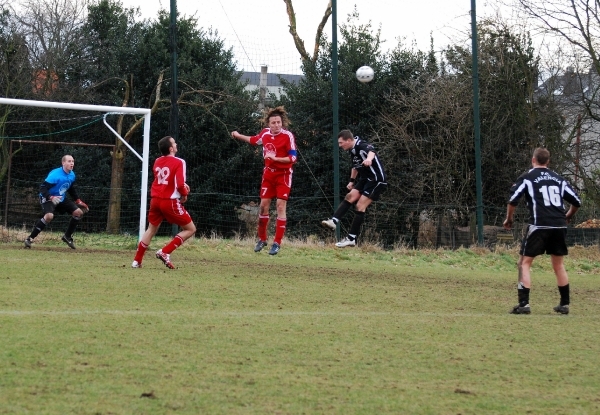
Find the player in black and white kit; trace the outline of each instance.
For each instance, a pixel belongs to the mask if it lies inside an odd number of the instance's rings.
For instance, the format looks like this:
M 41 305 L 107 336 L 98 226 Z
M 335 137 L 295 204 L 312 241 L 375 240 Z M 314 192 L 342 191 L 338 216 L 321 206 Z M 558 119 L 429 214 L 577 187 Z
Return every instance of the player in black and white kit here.
M 527 233 L 522 242 L 520 252 L 520 257 L 517 264 L 519 273 L 518 290 L 518 297 L 519 303 L 511 310 L 511 314 L 530 314 L 529 296 L 531 283 L 530 268 L 535 257 L 545 253 L 550 255 L 560 295 L 560 304 L 553 308 L 557 313 L 568 314 L 570 301 L 568 276 L 564 266 L 563 258 L 568 252 L 565 240 L 568 222 L 581 205 L 581 201 L 576 192 L 564 178 L 548 168 L 550 153 L 546 148 L 536 148 L 533 154 L 532 162 L 533 168 L 519 177 L 516 182 L 511 188 L 504 228 L 512 229 L 514 211 L 521 197 L 525 196 L 530 215 Z M 567 200 L 571 205 L 566 214 L 563 201 Z
M 348 236 L 336 244 L 337 247 L 355 246 L 365 214 L 366 209 L 373 201 L 377 201 L 382 193 L 386 191 L 387 185 L 386 178 L 383 166 L 378 157 L 373 146 L 359 137 L 354 137 L 350 130 L 341 130 L 338 135 L 338 144 L 340 148 L 350 152 L 352 159 L 352 167 L 349 182 L 347 186 L 349 192 L 335 212 L 332 218 L 321 222 L 322 226 L 335 230 L 339 222 L 353 204 L 356 203 L 355 214 Z

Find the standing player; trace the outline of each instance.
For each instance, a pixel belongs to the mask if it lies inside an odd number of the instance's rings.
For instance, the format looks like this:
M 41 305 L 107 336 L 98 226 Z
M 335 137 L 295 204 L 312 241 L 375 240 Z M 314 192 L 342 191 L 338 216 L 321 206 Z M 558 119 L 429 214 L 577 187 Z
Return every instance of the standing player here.
M 148 220 L 149 224 L 139 243 L 132 266 L 134 268 L 141 268 L 143 257 L 152 239 L 157 232 L 164 219 L 169 223 L 178 225 L 182 230 L 166 245 L 156 252 L 156 257 L 162 261 L 169 269 L 176 269 L 170 259 L 170 254 L 185 241 L 195 234 L 196 228 L 189 214 L 182 204 L 186 202 L 190 189 L 186 182 L 186 164 L 184 160 L 174 156 L 177 152 L 177 145 L 173 137 L 167 136 L 159 140 L 158 146 L 162 156 L 156 159 L 153 166 L 154 180 L 151 187 L 151 199 Z
M 275 255 L 279 252 L 282 239 L 285 232 L 287 220 L 286 211 L 287 201 L 291 191 L 293 168 L 297 158 L 297 153 L 294 135 L 287 129 L 289 121 L 283 105 L 267 111 L 264 121 L 267 127 L 254 136 L 241 135 L 237 130 L 231 133 L 232 137 L 249 143 L 253 145 L 262 145 L 265 165 L 263 172 L 260 195 L 261 200 L 260 204 L 258 226 L 258 241 L 254 249 L 255 252 L 260 252 L 267 244 L 267 229 L 269 218 L 269 211 L 272 198 L 277 197 L 276 207 L 277 213 L 276 231 L 273 244 L 269 252 L 270 255 Z
M 520 176 L 510 189 L 510 197 L 507 207 L 507 214 L 503 225 L 508 231 L 512 228 L 514 212 L 522 196 L 525 196 L 530 215 L 529 223 L 526 236 L 522 240 L 518 265 L 518 304 L 511 310 L 511 314 L 530 314 L 529 298 L 531 283 L 530 268 L 535 257 L 545 253 L 551 255 L 551 260 L 560 295 L 560 304 L 553 308 L 557 313 L 568 314 L 570 301 L 568 276 L 564 266 L 563 258 L 568 252 L 565 240 L 568 222 L 581 205 L 581 201 L 572 187 L 560 176 L 548 168 L 550 153 L 546 148 L 536 148 L 533 154 L 532 161 L 533 168 Z M 568 201 L 571 205 L 566 215 L 563 200 Z
M 74 183 L 76 178 L 74 171 L 74 158 L 70 155 L 64 155 L 62 158 L 62 167 L 57 168 L 52 170 L 40 187 L 40 201 L 44 214 L 44 216 L 36 222 L 31 233 L 24 242 L 25 248 L 30 248 L 35 237 L 44 230 L 47 225 L 53 220 L 55 212 L 60 213 L 67 213 L 72 216 L 67 229 L 61 239 L 72 249 L 76 249 L 72 236 L 76 228 L 84 213 L 89 211 L 88 206 L 79 197 Z M 65 197 L 66 192 L 71 196 L 72 200 Z
M 321 222 L 324 227 L 335 230 L 339 222 L 348 211 L 351 206 L 356 203 L 355 214 L 348 236 L 336 244 L 337 247 L 355 246 L 365 214 L 367 208 L 373 201 L 377 201 L 382 193 L 387 189 L 386 176 L 382 165 L 372 145 L 356 136 L 355 138 L 350 130 L 341 130 L 338 135 L 338 144 L 340 148 L 350 152 L 352 159 L 352 167 L 349 181 L 347 185 L 348 193 L 335 212 L 332 218 Z

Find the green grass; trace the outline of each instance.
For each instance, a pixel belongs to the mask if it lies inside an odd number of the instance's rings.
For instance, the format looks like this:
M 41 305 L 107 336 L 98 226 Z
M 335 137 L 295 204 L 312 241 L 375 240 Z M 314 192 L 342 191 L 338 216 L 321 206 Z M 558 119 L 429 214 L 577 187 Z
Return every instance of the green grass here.
M 252 241 L 199 239 L 186 244 L 171 256 L 178 270 L 168 270 L 148 252 L 142 269 L 130 269 L 134 250 L 106 249 L 110 244 L 90 242 L 73 251 L 58 243 L 51 242 L 26 250 L 16 243 L 0 244 L 0 414 L 377 414 L 381 413 L 448 414 L 600 414 L 600 331 L 599 248 L 574 248 L 566 261 L 572 285 L 572 312 L 567 317 L 553 314 L 559 297 L 548 257 L 533 263 L 532 316 L 510 316 L 507 311 L 516 301 L 515 250 L 501 249 L 496 252 L 480 249 L 449 251 L 380 250 L 375 247 L 338 250 L 329 245 L 286 243 L 277 257 L 252 252 Z M 163 242 L 153 242 L 154 250 Z

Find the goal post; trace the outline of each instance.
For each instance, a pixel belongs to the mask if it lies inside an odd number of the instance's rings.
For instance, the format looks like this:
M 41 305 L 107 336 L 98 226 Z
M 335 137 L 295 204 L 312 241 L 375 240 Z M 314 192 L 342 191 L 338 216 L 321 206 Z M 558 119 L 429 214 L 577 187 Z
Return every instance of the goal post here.
M 142 164 L 141 185 L 140 192 L 139 231 L 138 240 L 141 239 L 146 227 L 147 194 L 148 190 L 149 152 L 150 129 L 151 109 L 124 107 L 69 103 L 5 98 L 0 98 L 0 105 L 24 106 L 46 108 L 99 112 L 105 114 L 104 123 L 115 136 L 141 160 Z M 138 154 L 106 121 L 106 114 L 124 114 L 141 115 L 144 117 L 143 126 L 143 134 L 142 155 Z

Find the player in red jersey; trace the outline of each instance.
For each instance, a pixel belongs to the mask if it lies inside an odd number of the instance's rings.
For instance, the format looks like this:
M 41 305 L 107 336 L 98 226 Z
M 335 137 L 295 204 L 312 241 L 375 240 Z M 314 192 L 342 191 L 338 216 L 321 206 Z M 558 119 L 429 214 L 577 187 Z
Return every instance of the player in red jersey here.
M 134 268 L 141 268 L 143 257 L 152 239 L 157 232 L 163 219 L 169 223 L 178 225 L 182 230 L 166 245 L 156 253 L 156 257 L 162 261 L 170 270 L 175 268 L 170 259 L 170 254 L 186 240 L 195 234 L 196 228 L 189 214 L 182 204 L 186 202 L 190 189 L 186 182 L 186 164 L 184 160 L 174 156 L 177 152 L 177 145 L 173 137 L 167 136 L 158 141 L 158 145 L 162 156 L 156 159 L 153 167 L 154 179 L 151 188 L 151 199 L 148 220 L 149 224 L 139 243 L 132 266 Z
M 269 218 L 269 210 L 272 198 L 277 198 L 276 206 L 277 214 L 276 230 L 273 244 L 269 252 L 270 255 L 275 255 L 279 252 L 282 239 L 284 235 L 287 221 L 286 210 L 287 203 L 291 190 L 293 167 L 297 159 L 297 153 L 294 135 L 287 129 L 289 122 L 285 108 L 281 106 L 267 111 L 264 120 L 267 126 L 256 135 L 252 136 L 241 135 L 237 130 L 231 133 L 232 137 L 249 143 L 253 145 L 262 145 L 265 165 L 263 172 L 260 194 L 261 201 L 260 205 L 258 227 L 258 241 L 254 252 L 260 252 L 267 244 L 267 229 Z

